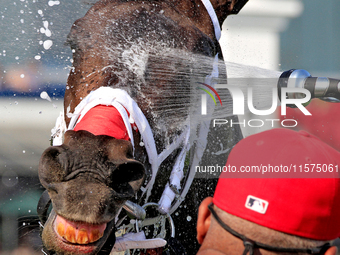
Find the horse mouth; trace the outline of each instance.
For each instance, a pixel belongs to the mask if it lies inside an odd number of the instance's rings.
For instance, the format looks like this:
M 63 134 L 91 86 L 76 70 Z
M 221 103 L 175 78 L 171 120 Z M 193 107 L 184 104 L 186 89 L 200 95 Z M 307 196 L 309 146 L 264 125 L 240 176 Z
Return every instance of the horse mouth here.
M 77 222 L 68 220 L 59 215 L 56 215 L 53 225 L 53 229 L 57 238 L 58 247 L 66 251 L 79 253 L 92 253 L 107 240 L 105 240 L 111 231 L 107 230 L 111 228 L 112 222 L 100 224 L 91 224 L 83 222 Z

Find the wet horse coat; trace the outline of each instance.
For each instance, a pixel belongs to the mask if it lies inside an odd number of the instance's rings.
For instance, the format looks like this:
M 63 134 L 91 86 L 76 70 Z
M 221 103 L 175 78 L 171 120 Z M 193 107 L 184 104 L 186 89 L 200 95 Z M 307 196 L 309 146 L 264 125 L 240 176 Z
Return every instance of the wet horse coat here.
M 67 126 L 79 103 L 92 92 L 102 87 L 124 90 L 138 106 L 150 125 L 158 152 L 163 150 L 183 132 L 182 122 L 189 115 L 189 111 L 182 104 L 190 99 L 190 79 L 195 71 L 186 72 L 188 63 L 183 62 L 183 58 L 172 58 L 170 63 L 166 53 L 169 49 L 184 53 L 198 53 L 212 58 L 221 53 L 210 16 L 200 0 L 188 1 L 118 1 L 102 0 L 95 4 L 84 17 L 75 22 L 68 37 L 68 42 L 73 50 L 73 65 L 67 84 L 64 102 L 64 115 Z M 42 237 L 47 250 L 62 254 L 94 254 L 100 251 L 114 230 L 115 219 L 125 201 L 141 193 L 140 188 L 152 175 L 148 154 L 141 138 L 141 129 L 130 124 L 124 126 L 120 113 L 116 114 L 114 107 L 102 105 L 91 109 L 73 129 L 66 132 L 63 144 L 47 149 L 42 156 L 39 168 L 39 176 L 52 201 L 53 210 L 45 225 Z M 203 197 L 211 195 L 215 186 L 215 180 L 199 180 L 194 181 L 186 199 L 174 217 L 178 238 L 190 253 L 194 253 L 197 248 L 195 233 L 196 208 Z M 175 160 L 181 150 L 177 149 L 172 152 L 161 165 L 149 201 L 157 202 L 164 189 Z M 231 148 L 238 140 L 240 135 L 236 129 L 222 128 L 218 131 L 221 136 L 217 140 L 213 133 L 208 135 L 208 150 L 219 144 Z M 211 1 L 220 24 L 232 11 L 236 1 Z M 210 157 L 218 164 L 224 164 L 227 156 L 203 154 L 203 158 Z M 154 110 L 172 104 L 170 111 L 164 112 Z M 128 115 L 133 113 L 128 106 L 121 105 Z M 177 117 L 175 122 L 168 117 L 173 115 Z M 187 221 L 187 216 L 191 217 L 192 221 Z M 136 203 L 142 201 L 137 198 Z M 108 240 L 113 244 L 115 240 Z

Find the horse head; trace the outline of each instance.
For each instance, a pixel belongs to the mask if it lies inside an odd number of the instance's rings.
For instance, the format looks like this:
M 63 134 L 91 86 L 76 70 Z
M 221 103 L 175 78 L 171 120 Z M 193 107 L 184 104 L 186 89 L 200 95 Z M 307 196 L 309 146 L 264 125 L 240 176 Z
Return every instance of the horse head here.
M 43 228 L 42 237 L 45 249 L 61 254 L 97 254 L 109 242 L 113 245 L 115 241 L 114 233 L 116 218 L 125 202 L 135 196 L 148 176 L 153 175 L 150 167 L 152 156 L 142 144 L 145 125 L 134 126 L 130 119 L 143 115 L 151 127 L 155 141 L 155 151 L 161 151 L 169 145 L 164 140 L 174 140 L 180 132 L 181 123 L 189 114 L 183 101 L 189 101 L 190 93 L 190 71 L 184 75 L 180 68 L 188 68 L 181 55 L 170 60 L 165 56 L 170 48 L 186 53 L 197 53 L 212 57 L 221 52 L 215 34 L 216 26 L 221 24 L 225 18 L 247 1 L 227 0 L 223 1 L 213 0 L 212 5 L 216 12 L 215 28 L 207 11 L 200 0 L 184 1 L 145 1 L 101 0 L 92 7 L 85 16 L 74 23 L 67 40 L 73 51 L 73 65 L 67 83 L 64 102 L 64 120 L 69 129 L 65 134 L 62 144 L 48 148 L 41 157 L 39 168 L 39 176 L 42 184 L 46 189 L 53 208 Z M 127 98 L 121 105 L 105 101 L 99 103 L 85 113 L 76 113 L 79 105 L 96 91 L 103 87 L 113 89 Z M 168 157 L 168 165 L 172 165 L 181 150 L 175 150 Z M 112 116 L 111 111 L 119 112 L 116 119 L 107 121 L 103 116 Z M 135 101 L 141 113 L 136 115 L 132 106 Z M 159 111 L 155 115 L 155 110 L 170 105 L 169 111 Z M 177 115 L 178 122 L 166 118 Z M 41 208 L 46 211 L 47 202 Z M 109 110 L 110 114 L 102 113 Z

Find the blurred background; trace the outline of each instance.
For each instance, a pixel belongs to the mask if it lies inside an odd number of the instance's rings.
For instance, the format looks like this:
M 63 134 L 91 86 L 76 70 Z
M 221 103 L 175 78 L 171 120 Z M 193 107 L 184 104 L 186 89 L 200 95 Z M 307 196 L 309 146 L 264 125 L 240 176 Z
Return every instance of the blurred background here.
M 41 254 L 40 250 L 41 246 L 36 208 L 42 191 L 38 178 L 37 171 L 40 155 L 50 144 L 49 139 L 57 117 L 63 109 L 62 105 L 65 86 L 72 59 L 71 50 L 64 43 L 73 22 L 84 15 L 90 6 L 83 3 L 83 1 L 67 0 L 54 1 L 48 0 L 1 0 L 0 13 L 0 137 L 0 254 Z M 40 98 L 41 92 L 46 92 L 49 100 Z
M 81 0 L 1 0 L 0 13 L 0 148 L 0 254 L 40 254 L 40 240 L 36 208 L 42 189 L 37 176 L 37 169 L 41 152 L 49 146 L 50 132 L 59 113 L 63 108 L 62 104 L 66 81 L 72 62 L 71 50 L 63 44 L 73 22 L 84 15 L 90 6 Z M 274 70 L 284 71 L 293 68 L 307 69 L 313 76 L 328 76 L 340 79 L 340 18 L 338 14 L 340 4 L 339 0 L 251 0 L 237 16 L 229 17 L 224 24 L 221 42 L 225 59 L 229 61 Z M 46 100 L 40 96 L 42 91 L 50 95 Z

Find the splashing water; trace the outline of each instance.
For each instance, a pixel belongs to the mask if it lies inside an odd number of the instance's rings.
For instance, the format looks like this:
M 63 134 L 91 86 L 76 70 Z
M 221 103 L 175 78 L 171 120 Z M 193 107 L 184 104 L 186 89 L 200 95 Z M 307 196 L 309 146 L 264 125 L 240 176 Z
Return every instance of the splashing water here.
M 43 46 L 45 50 L 47 50 L 51 48 L 53 44 L 53 41 L 51 40 L 47 40 L 43 42 Z
M 48 37 L 51 37 L 52 33 L 50 29 L 48 28 L 49 24 L 48 21 L 43 21 L 43 26 L 45 27 L 40 28 L 40 33 L 44 34 Z
M 59 5 L 60 3 L 60 1 L 54 1 L 50 0 L 48 3 L 49 6 Z
M 198 122 L 205 118 L 209 119 L 214 118 L 224 118 L 233 115 L 232 110 L 233 101 L 227 89 L 217 89 L 217 92 L 221 99 L 222 105 L 218 101 L 216 95 L 216 105 L 208 95 L 208 107 L 216 108 L 211 116 L 205 116 L 201 114 L 201 95 L 206 93 L 199 89 L 205 81 L 206 77 L 211 74 L 213 68 L 214 58 L 187 52 L 179 49 L 169 48 L 164 49 L 164 45 L 149 45 L 139 42 L 126 49 L 122 50 L 122 54 L 118 59 L 118 64 L 122 64 L 126 66 L 129 71 L 134 74 L 133 81 L 133 85 L 128 88 L 129 93 L 138 95 L 150 109 L 153 119 L 158 120 L 154 123 L 156 129 L 166 132 L 171 129 L 181 128 L 186 117 L 190 116 L 190 123 L 195 125 L 195 119 Z M 267 70 L 260 68 L 242 65 L 229 62 L 225 63 L 222 59 L 217 62 L 219 73 L 219 77 L 213 80 L 211 84 L 226 84 L 236 86 L 240 88 L 244 91 L 249 87 L 253 87 L 253 104 L 258 109 L 267 109 L 271 107 L 272 103 L 272 93 L 271 88 L 276 87 L 280 72 Z M 132 84 L 128 80 L 131 75 L 123 72 L 117 74 L 121 80 L 120 84 Z M 228 75 L 228 83 L 226 78 Z M 246 91 L 243 95 L 247 95 Z
M 52 102 L 52 101 L 47 92 L 46 91 L 42 91 L 44 92 L 41 92 L 40 96 L 41 98 L 50 102 Z

